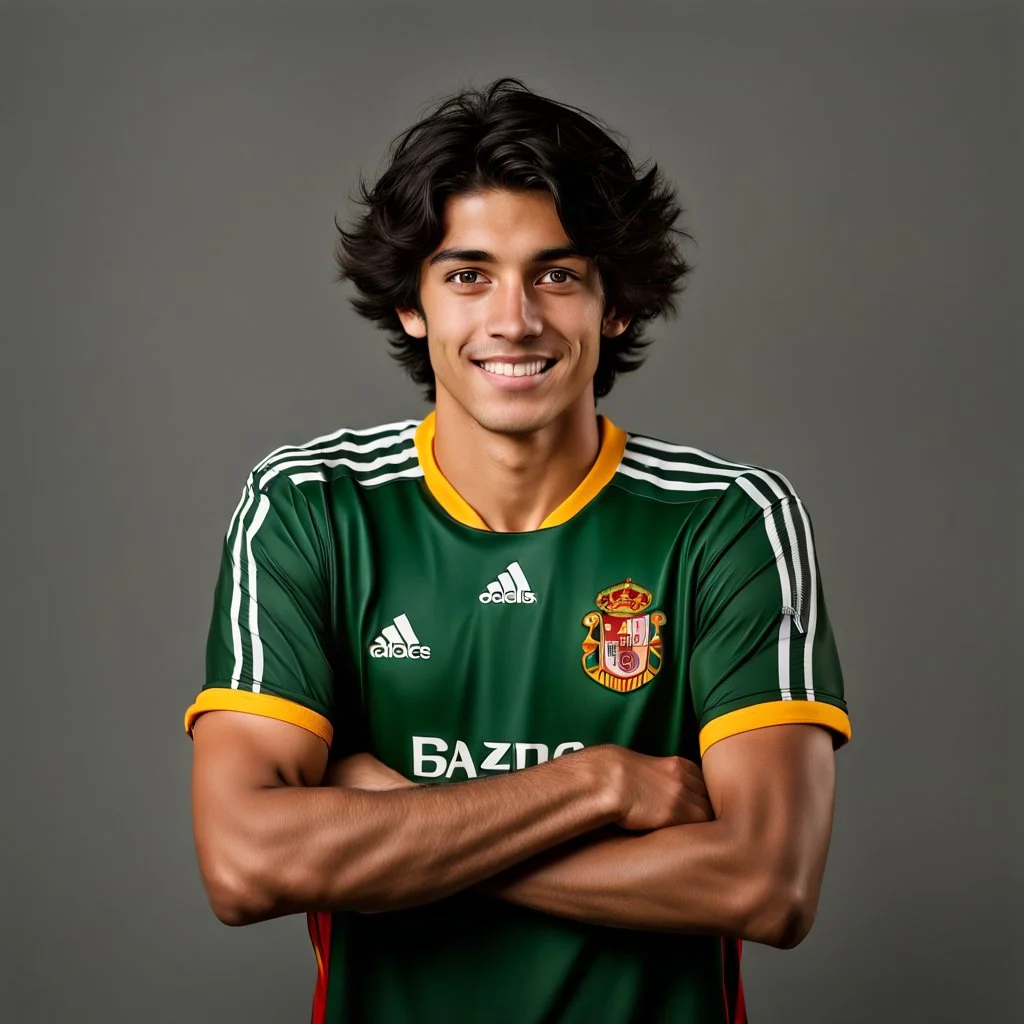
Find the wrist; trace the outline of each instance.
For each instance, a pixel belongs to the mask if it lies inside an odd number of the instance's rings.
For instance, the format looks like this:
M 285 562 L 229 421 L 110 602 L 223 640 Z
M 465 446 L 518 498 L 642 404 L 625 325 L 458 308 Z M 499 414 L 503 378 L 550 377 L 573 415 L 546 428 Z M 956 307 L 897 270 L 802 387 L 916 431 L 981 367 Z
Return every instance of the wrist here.
M 621 748 L 611 743 L 584 749 L 577 756 L 586 756 L 595 800 L 601 820 L 600 825 L 611 824 L 619 820 L 625 813 L 625 767 L 621 753 Z

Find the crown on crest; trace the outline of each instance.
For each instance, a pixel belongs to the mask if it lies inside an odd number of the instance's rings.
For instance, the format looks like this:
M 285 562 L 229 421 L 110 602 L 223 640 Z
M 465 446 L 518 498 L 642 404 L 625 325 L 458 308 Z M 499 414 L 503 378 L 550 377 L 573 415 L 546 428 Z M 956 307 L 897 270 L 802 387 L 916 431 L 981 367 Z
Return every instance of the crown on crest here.
M 596 602 L 597 607 L 602 611 L 615 616 L 623 616 L 634 615 L 648 609 L 653 599 L 652 592 L 633 582 L 630 577 L 625 580 L 603 590 L 597 595 Z

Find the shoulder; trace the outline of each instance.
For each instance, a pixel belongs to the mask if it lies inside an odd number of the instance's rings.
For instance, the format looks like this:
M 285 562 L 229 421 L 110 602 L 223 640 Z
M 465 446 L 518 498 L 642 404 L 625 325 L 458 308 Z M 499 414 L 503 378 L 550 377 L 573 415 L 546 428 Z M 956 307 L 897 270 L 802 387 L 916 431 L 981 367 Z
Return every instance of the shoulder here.
M 730 507 L 766 509 L 781 502 L 799 501 L 796 490 L 786 476 L 777 470 L 752 464 L 729 460 L 700 448 L 627 432 L 622 458 L 615 474 L 616 484 L 640 497 L 667 503 L 705 503 L 709 508 Z
M 366 428 L 342 428 L 299 445 L 288 445 L 277 448 L 255 465 L 245 485 L 254 494 L 267 494 L 311 483 L 329 484 L 340 479 L 349 479 L 362 487 L 372 487 L 398 479 L 422 476 L 422 470 L 418 461 L 414 437 L 419 421 L 410 419 Z
M 413 440 L 418 421 L 407 420 L 368 428 L 343 428 L 298 445 L 287 445 L 276 448 L 253 467 L 243 485 L 240 498 L 229 523 L 228 536 L 254 535 L 268 517 L 288 528 L 288 524 L 304 532 L 315 531 L 315 520 L 326 517 L 329 507 L 345 507 L 343 482 L 350 481 L 360 487 L 374 487 L 398 479 L 423 476 Z

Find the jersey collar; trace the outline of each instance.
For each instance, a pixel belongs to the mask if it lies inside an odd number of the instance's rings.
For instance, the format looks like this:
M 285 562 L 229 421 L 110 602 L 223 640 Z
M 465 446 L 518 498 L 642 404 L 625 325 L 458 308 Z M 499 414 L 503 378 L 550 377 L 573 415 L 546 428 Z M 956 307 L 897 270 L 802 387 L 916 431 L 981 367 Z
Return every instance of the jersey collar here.
M 604 416 L 599 416 L 600 447 L 597 459 L 585 477 L 573 492 L 543 520 L 538 529 L 544 529 L 565 523 L 590 502 L 609 483 L 620 463 L 626 442 L 626 433 Z M 427 488 L 442 507 L 451 517 L 464 525 L 486 531 L 490 529 L 480 516 L 455 489 L 443 475 L 435 460 L 433 446 L 436 427 L 435 413 L 431 412 L 417 427 L 414 437 L 415 445 Z

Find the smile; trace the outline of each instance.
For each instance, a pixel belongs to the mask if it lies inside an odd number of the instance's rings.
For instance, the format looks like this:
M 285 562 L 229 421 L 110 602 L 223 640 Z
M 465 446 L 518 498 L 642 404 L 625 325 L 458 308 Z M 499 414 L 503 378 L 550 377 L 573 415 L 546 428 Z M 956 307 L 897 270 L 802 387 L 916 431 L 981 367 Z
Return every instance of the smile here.
M 524 362 L 512 362 L 496 360 L 473 361 L 480 367 L 490 373 L 501 376 L 514 377 L 529 377 L 541 375 L 554 365 L 555 359 L 538 359 Z

